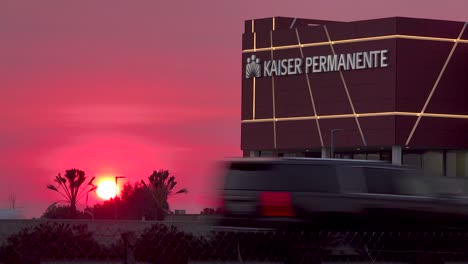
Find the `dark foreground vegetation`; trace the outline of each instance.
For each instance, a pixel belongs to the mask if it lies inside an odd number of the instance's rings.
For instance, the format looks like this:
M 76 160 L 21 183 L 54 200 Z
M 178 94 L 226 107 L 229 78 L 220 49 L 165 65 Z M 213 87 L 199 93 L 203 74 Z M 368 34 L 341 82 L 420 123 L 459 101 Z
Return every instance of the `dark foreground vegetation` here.
M 0 263 L 39 263 L 45 260 L 115 261 L 123 259 L 153 263 L 186 263 L 190 261 L 266 261 L 284 263 L 304 263 L 341 262 L 356 263 L 385 261 L 411 263 L 439 263 L 468 260 L 468 230 L 439 230 L 397 231 L 386 231 L 375 229 L 363 230 L 339 229 L 268 230 L 252 230 L 240 229 L 222 230 L 213 228 L 210 232 L 202 236 L 197 236 L 180 230 L 173 226 L 161 224 L 155 224 L 138 235 L 130 233 L 101 235 L 89 232 L 86 225 L 72 225 L 53 222 L 50 222 L 24 229 L 14 235 L 8 237 L 0 249 Z M 104 236 L 115 235 L 115 242 L 106 244 L 100 243 Z

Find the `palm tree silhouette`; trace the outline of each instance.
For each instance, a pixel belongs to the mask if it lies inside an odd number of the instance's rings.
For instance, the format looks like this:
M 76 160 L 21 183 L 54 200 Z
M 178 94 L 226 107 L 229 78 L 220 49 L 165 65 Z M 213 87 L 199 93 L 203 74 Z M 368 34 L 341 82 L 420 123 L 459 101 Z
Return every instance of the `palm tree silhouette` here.
M 144 186 L 148 188 L 157 207 L 157 219 L 162 220 L 165 212 L 167 214 L 169 211 L 168 198 L 174 195 L 182 193 L 188 193 L 187 189 L 184 188 L 177 191 L 173 191 L 177 183 L 174 176 L 170 176 L 169 170 L 160 170 L 158 171 L 154 171 L 149 177 L 149 182 L 148 186 L 144 181 L 140 181 Z
M 57 192 L 64 197 L 64 201 L 70 204 L 70 214 L 73 219 L 76 215 L 76 208 L 77 202 L 85 196 L 88 197 L 89 192 L 95 191 L 97 187 L 93 183 L 94 177 L 84 186 L 82 186 L 86 179 L 85 172 L 77 169 L 66 170 L 64 177 L 59 173 L 54 180 L 58 185 L 57 187 L 53 185 L 47 185 L 47 188 Z M 59 201 L 53 204 L 61 202 Z

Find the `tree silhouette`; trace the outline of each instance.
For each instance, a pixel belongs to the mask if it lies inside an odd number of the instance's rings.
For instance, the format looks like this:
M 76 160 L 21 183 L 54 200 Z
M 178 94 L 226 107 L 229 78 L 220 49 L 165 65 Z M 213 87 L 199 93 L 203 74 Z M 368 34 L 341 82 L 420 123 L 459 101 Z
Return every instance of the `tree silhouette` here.
M 174 176 L 171 176 L 168 170 L 160 170 L 158 171 L 154 171 L 149 177 L 149 183 L 147 184 L 143 181 L 141 181 L 142 185 L 148 188 L 148 190 L 151 194 L 152 198 L 156 205 L 157 215 L 157 220 L 162 220 L 165 214 L 169 213 L 169 209 L 168 198 L 174 195 L 189 192 L 185 188 L 175 191 L 174 189 L 177 184 Z
M 54 180 L 58 185 L 57 187 L 53 185 L 48 185 L 47 188 L 57 192 L 64 197 L 65 200 L 61 200 L 70 204 L 70 213 L 72 219 L 76 216 L 76 208 L 77 202 L 85 196 L 87 197 L 90 192 L 96 190 L 97 186 L 94 186 L 93 181 L 96 177 L 92 177 L 91 179 L 86 185 L 82 186 L 86 179 L 85 172 L 77 169 L 66 170 L 64 177 L 59 173 Z
M 42 214 L 41 218 L 46 219 L 68 219 L 72 218 L 70 207 L 69 205 L 64 205 L 60 206 L 60 205 L 53 204 L 47 208 L 46 211 Z M 92 215 L 88 214 L 84 211 L 77 210 L 73 218 L 76 219 L 92 219 Z

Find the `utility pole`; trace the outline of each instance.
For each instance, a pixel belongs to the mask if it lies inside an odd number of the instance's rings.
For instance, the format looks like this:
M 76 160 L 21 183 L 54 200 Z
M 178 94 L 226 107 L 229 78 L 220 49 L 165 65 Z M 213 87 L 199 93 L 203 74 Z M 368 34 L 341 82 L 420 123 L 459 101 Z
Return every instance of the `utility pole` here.
M 330 158 L 334 159 L 334 133 L 336 132 L 340 132 L 345 130 L 343 129 L 331 129 L 330 132 Z

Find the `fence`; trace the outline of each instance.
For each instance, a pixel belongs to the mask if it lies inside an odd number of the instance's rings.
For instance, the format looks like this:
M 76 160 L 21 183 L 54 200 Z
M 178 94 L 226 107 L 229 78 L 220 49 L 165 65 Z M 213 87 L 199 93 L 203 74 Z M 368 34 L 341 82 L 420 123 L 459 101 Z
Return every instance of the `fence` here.
M 468 230 L 463 229 L 453 230 L 377 230 L 340 230 L 336 229 L 322 230 L 303 229 L 289 230 L 235 229 L 225 229 L 199 223 L 174 223 L 129 221 L 121 222 L 43 221 L 20 221 L 18 230 L 7 235 L 1 234 L 3 240 L 0 249 L 0 263 L 7 263 L 133 263 L 416 263 L 468 263 Z M 11 225 L 16 222 L 6 223 Z

